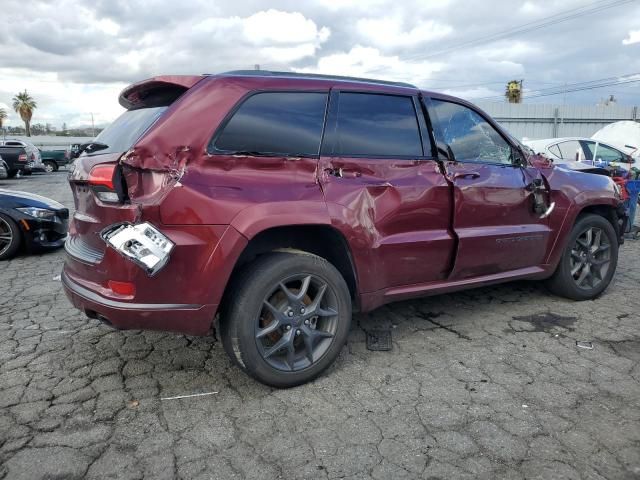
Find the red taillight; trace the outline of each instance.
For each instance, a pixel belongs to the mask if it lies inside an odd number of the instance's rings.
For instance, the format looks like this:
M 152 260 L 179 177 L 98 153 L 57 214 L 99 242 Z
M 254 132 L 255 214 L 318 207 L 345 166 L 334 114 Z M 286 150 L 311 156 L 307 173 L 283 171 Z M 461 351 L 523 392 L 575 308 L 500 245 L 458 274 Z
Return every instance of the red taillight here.
M 128 282 L 124 282 L 109 280 L 108 283 L 109 288 L 115 293 L 120 295 L 124 295 L 131 296 L 135 295 L 135 284 Z
M 27 155 L 25 154 L 20 154 L 18 157 L 18 161 L 22 162 L 26 162 L 27 160 Z
M 89 185 L 94 186 L 102 186 L 107 188 L 111 190 L 114 190 L 113 178 L 116 164 L 106 164 L 104 165 L 97 165 L 92 168 L 90 172 L 88 181 Z

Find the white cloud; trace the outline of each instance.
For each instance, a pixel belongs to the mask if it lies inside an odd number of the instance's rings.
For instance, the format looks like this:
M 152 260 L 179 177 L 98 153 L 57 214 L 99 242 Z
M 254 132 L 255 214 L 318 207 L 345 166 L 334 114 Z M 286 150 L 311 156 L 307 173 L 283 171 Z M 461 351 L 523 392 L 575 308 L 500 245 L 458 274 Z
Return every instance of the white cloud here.
M 297 12 L 287 12 L 272 9 L 265 11 L 260 11 L 243 20 L 243 34 L 251 42 L 258 45 L 262 45 L 271 43 L 288 44 L 315 42 L 319 44 L 327 40 L 331 32 L 326 26 L 319 29 L 314 21 Z
M 397 56 L 383 56 L 378 49 L 357 45 L 348 52 L 341 52 L 321 57 L 314 67 L 294 69 L 300 72 L 329 74 L 353 76 L 376 76 L 382 78 L 420 84 L 430 78 L 433 73 L 439 71 L 443 65 L 436 62 L 404 62 Z
M 405 27 L 403 20 L 400 16 L 392 16 L 394 17 L 371 18 L 361 19 L 356 22 L 356 29 L 367 42 L 380 48 L 410 47 L 422 44 L 445 37 L 450 34 L 453 30 L 451 26 L 439 23 L 433 20 L 422 21 L 409 29 Z
M 95 24 L 98 29 L 107 34 L 114 36 L 118 34 L 120 30 L 120 25 L 108 18 L 103 18 L 96 21 Z
M 630 32 L 629 30 L 628 38 L 622 40 L 622 44 L 625 45 L 629 45 L 637 43 L 640 43 L 640 30 L 631 30 Z
M 91 113 L 93 113 L 96 125 L 110 122 L 123 111 L 117 100 L 120 92 L 127 84 L 119 83 L 85 85 L 76 83 L 60 81 L 56 74 L 50 73 L 37 73 L 14 69 L 0 68 L 0 97 L 10 102 L 11 98 L 17 93 L 26 89 L 33 96 L 37 103 L 37 107 L 34 113 L 32 123 L 52 123 L 59 127 L 64 120 L 69 126 L 86 125 L 91 123 Z M 6 124 L 13 126 L 23 125 L 20 117 L 4 102 L 9 117 Z

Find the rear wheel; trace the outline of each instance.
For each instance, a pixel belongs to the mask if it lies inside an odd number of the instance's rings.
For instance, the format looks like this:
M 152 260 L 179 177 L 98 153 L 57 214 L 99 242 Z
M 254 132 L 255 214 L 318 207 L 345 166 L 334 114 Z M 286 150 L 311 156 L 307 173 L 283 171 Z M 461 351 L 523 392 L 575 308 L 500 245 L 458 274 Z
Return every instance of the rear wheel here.
M 346 282 L 336 268 L 323 258 L 311 254 L 279 252 L 265 255 L 249 265 L 230 286 L 234 290 L 228 299 L 221 323 L 221 331 L 224 348 L 234 362 L 249 374 L 264 384 L 281 388 L 290 387 L 305 383 L 315 378 L 334 362 L 347 339 L 351 318 L 351 300 Z
M 16 223 L 9 217 L 3 214 L 0 214 L 0 260 L 5 260 L 13 257 L 19 250 L 21 242 L 21 233 Z
M 580 217 L 573 228 L 566 248 L 554 275 L 547 282 L 549 289 L 555 294 L 576 300 L 584 300 L 596 298 L 607 288 L 615 272 L 618 256 L 618 244 L 616 232 L 610 222 L 598 215 L 589 214 Z
M 16 177 L 19 172 L 19 170 L 8 170 L 7 175 L 8 178 L 12 178 Z
M 56 163 L 51 161 L 44 161 L 44 168 L 45 172 L 50 173 L 57 171 L 58 171 L 58 167 Z

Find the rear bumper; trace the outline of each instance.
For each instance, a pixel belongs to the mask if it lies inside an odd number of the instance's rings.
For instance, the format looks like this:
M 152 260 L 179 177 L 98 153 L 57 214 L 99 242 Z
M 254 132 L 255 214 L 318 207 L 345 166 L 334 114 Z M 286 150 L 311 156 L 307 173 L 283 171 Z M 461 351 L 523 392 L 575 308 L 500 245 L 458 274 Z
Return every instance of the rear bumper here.
M 168 262 L 156 275 L 151 277 L 141 268 L 112 248 L 106 246 L 100 250 L 98 244 L 89 245 L 90 233 L 79 236 L 72 225 L 66 245 L 67 256 L 62 275 L 64 290 L 74 306 L 93 318 L 99 318 L 120 329 L 143 329 L 171 331 L 192 335 L 207 335 L 210 331 L 227 282 L 237 259 L 247 243 L 246 239 L 231 227 L 207 225 L 197 226 L 163 226 L 161 231 L 176 244 Z M 135 286 L 133 294 L 120 294 L 112 290 L 109 281 L 130 283 Z
M 141 329 L 173 331 L 191 335 L 207 335 L 212 327 L 212 321 L 217 309 L 217 305 L 209 304 L 204 305 L 190 304 L 156 303 L 135 303 L 115 300 L 107 298 L 83 286 L 71 277 L 64 269 L 61 275 L 61 279 L 66 295 L 74 306 L 84 312 L 88 317 L 98 319 L 118 329 Z

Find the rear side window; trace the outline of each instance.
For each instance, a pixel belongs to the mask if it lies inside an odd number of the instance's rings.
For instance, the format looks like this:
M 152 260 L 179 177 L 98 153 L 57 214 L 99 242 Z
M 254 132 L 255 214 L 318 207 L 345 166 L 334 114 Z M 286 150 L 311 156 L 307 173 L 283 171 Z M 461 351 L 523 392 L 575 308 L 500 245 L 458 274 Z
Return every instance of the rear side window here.
M 147 108 L 126 111 L 112 123 L 95 138 L 95 142 L 99 142 L 108 145 L 107 149 L 100 150 L 91 155 L 98 155 L 108 153 L 116 153 L 125 152 L 131 148 L 136 142 L 155 122 L 167 108 L 165 105 L 161 107 Z
M 585 158 L 583 150 L 579 142 L 575 140 L 567 141 L 556 144 L 560 150 L 561 154 L 561 158 L 567 160 L 580 161 Z
M 549 147 L 549 151 L 553 154 L 559 158 L 562 158 L 562 154 L 558 146 L 556 145 L 552 145 Z
M 346 156 L 400 157 L 407 156 L 413 157 L 422 156 L 422 145 L 419 128 L 412 97 L 377 94 L 353 93 L 340 92 L 338 100 L 336 136 L 332 154 Z
M 327 97 L 327 93 L 301 92 L 265 92 L 252 95 L 239 107 L 217 136 L 213 140 L 209 150 L 215 152 L 233 153 L 242 152 L 271 155 L 314 156 L 319 154 Z

